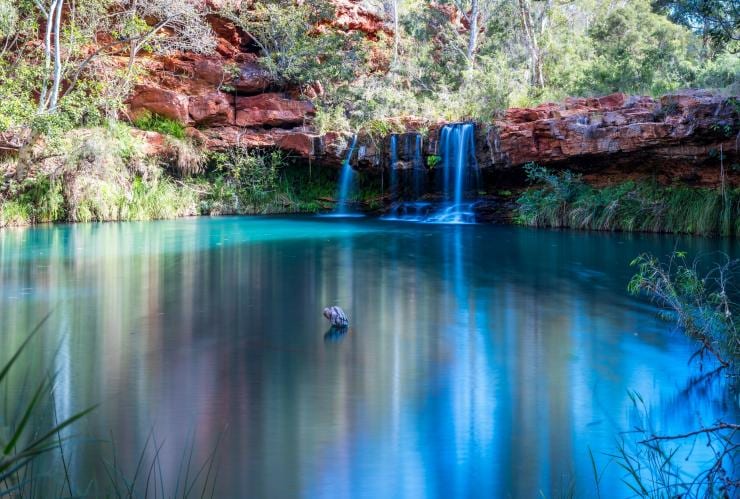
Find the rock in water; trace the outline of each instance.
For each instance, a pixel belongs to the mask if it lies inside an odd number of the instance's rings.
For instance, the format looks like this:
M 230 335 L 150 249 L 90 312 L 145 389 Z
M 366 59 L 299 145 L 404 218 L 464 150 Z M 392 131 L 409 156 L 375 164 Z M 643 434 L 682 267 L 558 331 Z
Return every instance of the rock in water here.
M 340 307 L 336 306 L 332 306 L 330 307 L 326 307 L 323 311 L 323 316 L 330 322 L 332 326 L 339 328 L 345 328 L 349 326 L 349 321 L 346 314 Z

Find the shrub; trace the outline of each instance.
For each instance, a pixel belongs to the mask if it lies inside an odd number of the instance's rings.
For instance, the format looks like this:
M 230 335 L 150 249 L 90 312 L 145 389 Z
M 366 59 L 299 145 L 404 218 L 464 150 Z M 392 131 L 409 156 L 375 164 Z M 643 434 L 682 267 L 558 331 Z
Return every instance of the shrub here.
M 4 201 L 0 200 L 0 226 L 18 226 L 58 221 L 63 219 L 65 215 L 65 203 L 61 180 L 44 175 L 33 178 L 28 178 L 21 183 L 11 182 L 5 186 Z
M 658 304 L 665 312 L 664 317 L 675 320 L 688 336 L 699 343 L 700 348 L 697 354 L 711 353 L 723 365 L 728 366 L 736 363 L 740 354 L 740 309 L 732 300 L 732 294 L 735 290 L 733 280 L 737 277 L 739 261 L 726 258 L 723 263 L 712 265 L 709 273 L 701 274 L 700 268 L 705 267 L 699 259 L 689 263 L 685 252 L 675 251 L 669 257 L 666 264 L 651 254 L 641 254 L 630 263 L 639 270 L 629 282 L 628 291 L 635 296 L 644 293 Z
M 330 21 L 334 14 L 334 7 L 326 0 L 298 3 L 288 0 L 254 1 L 248 9 L 223 13 L 248 33 L 261 50 L 260 64 L 272 73 L 276 79 L 297 84 L 321 83 L 348 81 L 354 77 L 356 69 L 364 63 L 364 38 L 356 33 L 342 33 L 332 27 Z M 322 24 L 322 29 L 314 31 L 306 28 Z
M 255 207 L 261 203 L 267 201 L 275 192 L 278 182 L 279 170 L 284 164 L 284 157 L 282 152 L 278 151 L 267 152 L 263 151 L 250 151 L 246 148 L 233 148 L 225 152 L 212 153 L 211 160 L 215 171 L 234 187 L 239 203 Z
M 320 134 L 323 134 L 331 131 L 340 132 L 347 132 L 351 130 L 351 126 L 349 120 L 346 115 L 346 111 L 343 105 L 329 106 L 324 106 L 318 105 L 316 111 L 316 115 L 314 119 L 314 125 Z
M 167 141 L 167 147 L 169 155 L 169 166 L 180 176 L 188 176 L 197 174 L 202 172 L 206 162 L 206 156 L 203 150 L 188 139 L 178 139 L 170 136 Z

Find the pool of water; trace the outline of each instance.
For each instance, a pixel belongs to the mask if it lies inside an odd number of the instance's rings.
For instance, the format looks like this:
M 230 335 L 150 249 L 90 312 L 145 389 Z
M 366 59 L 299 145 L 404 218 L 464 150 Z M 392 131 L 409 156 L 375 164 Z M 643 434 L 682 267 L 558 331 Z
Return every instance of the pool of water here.
M 626 295 L 632 258 L 644 251 L 667 255 L 675 246 L 693 254 L 720 250 L 738 258 L 740 251 L 735 241 L 663 236 L 546 231 L 478 225 L 452 226 L 301 217 L 237 217 L 120 224 L 94 224 L 0 231 L 0 350 L 4 359 L 49 311 L 51 316 L 24 361 L 28 367 L 46 364 L 58 373 L 55 404 L 59 419 L 91 404 L 101 404 L 84 423 L 84 435 L 115 441 L 118 465 L 131 471 L 150 434 L 163 444 L 158 467 L 169 490 L 191 437 L 195 440 L 194 462 L 206 458 L 219 438 L 216 497 L 519 497 L 552 496 L 574 487 L 580 497 L 595 493 L 589 450 L 605 466 L 621 433 L 634 425 L 636 416 L 628 391 L 640 392 L 658 432 L 684 431 L 737 413 L 737 404 L 712 391 L 689 389 L 696 367 L 686 365 L 693 348 L 644 301 Z M 73 486 L 83 490 L 92 478 L 104 482 L 99 461 L 110 453 L 109 443 L 77 442 L 70 449 Z M 344 307 L 352 322 L 348 334 L 331 334 L 320 311 L 332 303 Z M 601 487 L 612 496 L 628 495 L 615 464 L 608 466 Z M 687 463 L 699 463 L 703 452 L 698 448 Z

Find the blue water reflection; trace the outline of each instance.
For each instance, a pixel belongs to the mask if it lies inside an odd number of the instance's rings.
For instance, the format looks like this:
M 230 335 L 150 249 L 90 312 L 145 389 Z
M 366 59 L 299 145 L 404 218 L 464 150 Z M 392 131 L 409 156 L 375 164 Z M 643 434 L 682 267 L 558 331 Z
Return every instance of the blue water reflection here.
M 194 430 L 201 458 L 226 427 L 220 455 L 217 497 L 526 497 L 559 495 L 573 485 L 580 497 L 594 494 L 589 448 L 598 456 L 613 451 L 616 439 L 637 421 L 627 390 L 637 390 L 647 402 L 658 432 L 682 431 L 724 416 L 737 417 L 738 407 L 715 386 L 689 389 L 696 372 L 686 364 L 692 346 L 658 318 L 650 305 L 626 295 L 630 260 L 643 250 L 665 255 L 678 245 L 691 253 L 720 250 L 739 256 L 737 242 L 660 236 L 539 231 L 485 226 L 442 226 L 298 217 L 201 219 L 135 224 L 95 224 L 0 232 L 0 350 L 10 352 L 52 307 L 49 330 L 34 347 L 33 363 L 45 360 L 60 372 L 57 409 L 61 417 L 91 403 L 102 403 L 84 430 L 91 435 L 114 435 L 123 466 L 133 466 L 153 426 L 163 447 L 163 473 L 174 477 L 188 436 Z M 107 447 L 75 446 L 74 477 L 80 487 L 104 473 L 98 464 Z M 320 311 L 327 305 L 340 304 L 351 316 L 347 334 L 331 335 Z M 616 497 L 628 495 L 616 466 L 608 467 L 601 489 Z M 706 455 L 697 447 L 687 465 L 698 465 Z

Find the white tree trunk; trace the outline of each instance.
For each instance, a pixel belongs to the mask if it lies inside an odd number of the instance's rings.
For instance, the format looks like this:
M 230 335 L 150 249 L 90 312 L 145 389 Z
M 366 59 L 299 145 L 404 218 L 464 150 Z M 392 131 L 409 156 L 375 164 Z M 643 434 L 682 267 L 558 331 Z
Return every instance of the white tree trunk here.
M 393 0 L 392 5 L 393 13 L 394 41 L 394 54 L 393 58 L 394 66 L 397 61 L 399 55 L 400 37 L 399 9 L 399 4 L 400 0 Z
M 469 20 L 470 30 L 467 52 L 468 60 L 471 67 L 474 65 L 477 48 L 479 29 L 478 24 L 480 11 L 479 8 L 479 4 L 478 0 L 472 0 L 471 12 Z
M 537 38 L 537 35 L 534 30 L 533 25 L 531 11 L 528 0 L 518 0 L 521 21 L 525 39 L 530 58 L 531 72 L 530 81 L 532 85 L 540 88 L 544 88 L 544 78 L 541 55 Z
M 39 1 L 36 5 L 43 15 L 46 23 L 44 41 L 44 79 L 40 94 L 38 106 L 38 112 L 41 113 L 46 110 L 48 95 L 48 90 L 49 74 L 51 70 L 52 31 L 53 27 L 53 16 L 56 9 L 56 4 L 58 0 L 53 0 L 47 10 Z
M 54 66 L 53 85 L 52 92 L 48 109 L 52 113 L 56 111 L 57 106 L 62 75 L 61 39 L 60 35 L 62 10 L 64 0 L 56 0 L 56 12 L 54 16 Z

